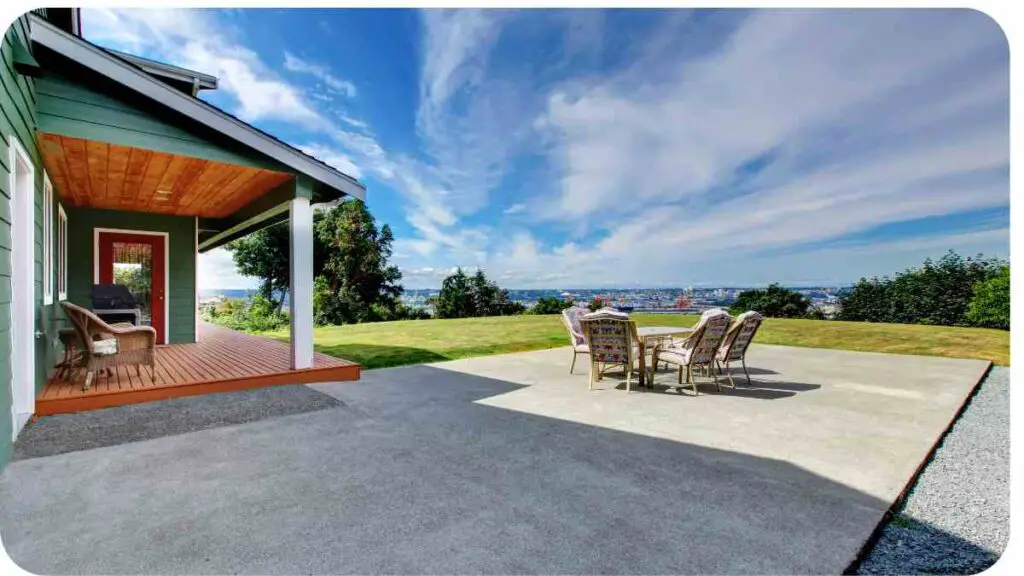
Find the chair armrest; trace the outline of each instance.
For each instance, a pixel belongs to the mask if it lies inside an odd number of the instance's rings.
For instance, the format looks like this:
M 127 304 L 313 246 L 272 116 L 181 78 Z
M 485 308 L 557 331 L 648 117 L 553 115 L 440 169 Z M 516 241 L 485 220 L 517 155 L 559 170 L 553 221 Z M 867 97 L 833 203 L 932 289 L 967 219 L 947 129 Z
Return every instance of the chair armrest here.
M 116 328 L 111 330 L 111 334 L 120 342 L 124 343 L 141 344 L 148 348 L 155 348 L 156 330 L 149 326 L 138 326 L 129 328 Z

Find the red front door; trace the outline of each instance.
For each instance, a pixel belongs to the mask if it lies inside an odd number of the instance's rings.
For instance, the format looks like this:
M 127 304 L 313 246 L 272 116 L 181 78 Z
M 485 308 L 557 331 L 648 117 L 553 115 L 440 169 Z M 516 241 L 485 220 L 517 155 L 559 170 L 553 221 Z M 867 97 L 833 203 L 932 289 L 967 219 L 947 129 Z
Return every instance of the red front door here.
M 142 325 L 150 325 L 157 331 L 157 343 L 166 343 L 166 235 L 156 235 L 113 232 L 99 232 L 99 284 L 122 284 L 128 286 L 142 311 L 141 320 Z

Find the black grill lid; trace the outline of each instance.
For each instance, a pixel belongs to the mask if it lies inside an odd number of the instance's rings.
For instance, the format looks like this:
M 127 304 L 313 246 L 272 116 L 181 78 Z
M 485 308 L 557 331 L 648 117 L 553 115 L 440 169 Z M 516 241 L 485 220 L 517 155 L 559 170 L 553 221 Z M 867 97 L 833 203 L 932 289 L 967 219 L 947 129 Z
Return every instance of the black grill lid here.
M 91 300 L 93 309 L 132 309 L 136 308 L 136 303 L 127 286 L 115 284 L 94 284 L 91 289 Z

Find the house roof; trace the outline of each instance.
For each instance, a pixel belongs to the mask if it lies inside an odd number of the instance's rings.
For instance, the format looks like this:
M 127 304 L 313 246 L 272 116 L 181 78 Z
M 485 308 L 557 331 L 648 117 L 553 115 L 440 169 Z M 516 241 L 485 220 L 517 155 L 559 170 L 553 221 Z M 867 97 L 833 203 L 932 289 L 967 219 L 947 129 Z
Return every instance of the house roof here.
M 197 90 L 208 89 L 216 89 L 218 85 L 218 78 L 208 74 L 137 56 L 116 50 L 105 48 L 106 51 L 137 66 L 146 72 L 163 80 L 184 84 L 191 92 L 194 97 Z
M 316 180 L 341 193 L 365 200 L 365 186 L 357 180 L 275 137 L 204 101 L 184 93 L 148 73 L 140 66 L 80 38 L 64 31 L 36 15 L 30 15 L 32 40 L 80 64 L 93 71 L 184 115 L 189 117 L 222 134 Z

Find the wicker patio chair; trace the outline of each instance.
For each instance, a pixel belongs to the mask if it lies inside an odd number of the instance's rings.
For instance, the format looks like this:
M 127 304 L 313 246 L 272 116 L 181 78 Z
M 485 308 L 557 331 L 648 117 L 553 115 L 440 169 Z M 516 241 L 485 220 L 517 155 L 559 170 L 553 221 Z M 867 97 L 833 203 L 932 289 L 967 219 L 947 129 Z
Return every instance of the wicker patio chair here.
M 590 351 L 585 338 L 580 322 L 581 318 L 585 315 L 589 313 L 588 309 L 577 306 L 572 306 L 562 311 L 562 320 L 569 334 L 571 344 L 573 348 L 573 357 L 570 369 L 570 375 L 573 371 L 578 354 L 585 354 L 589 355 Z
M 763 316 L 755 311 L 748 311 L 739 315 L 729 328 L 716 354 L 716 364 L 721 374 L 721 364 L 725 364 L 727 376 L 731 384 L 735 387 L 731 372 L 730 363 L 739 360 L 741 364 L 749 386 L 751 382 L 745 363 L 745 354 L 763 320 Z
M 60 303 L 76 331 L 82 348 L 82 357 L 81 364 L 86 372 L 83 389 L 89 389 L 96 371 L 121 366 L 135 366 L 137 374 L 141 376 L 140 365 L 150 366 L 152 379 L 156 380 L 154 351 L 156 338 L 156 330 L 148 326 L 133 326 L 129 327 L 111 326 L 90 311 L 66 301 Z
M 675 341 L 669 346 L 656 348 L 651 365 L 656 366 L 659 361 L 678 366 L 677 388 L 681 389 L 683 385 L 683 370 L 686 369 L 686 383 L 690 385 L 695 395 L 700 395 L 692 373 L 695 368 L 704 368 L 713 379 L 716 386 L 720 389 L 720 384 L 712 366 L 715 361 L 715 355 L 730 324 L 730 317 L 724 310 L 714 309 L 705 312 L 691 334 L 685 340 Z
M 631 392 L 632 374 L 636 371 L 634 364 L 639 355 L 637 327 L 634 321 L 630 320 L 628 316 L 619 312 L 602 310 L 585 316 L 580 321 L 590 353 L 590 380 L 589 387 L 592 391 L 595 380 L 601 379 L 608 365 L 622 366 L 625 373 L 627 393 Z

